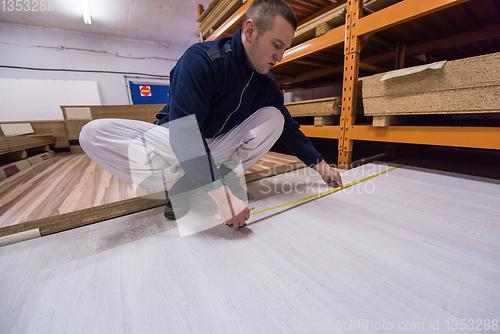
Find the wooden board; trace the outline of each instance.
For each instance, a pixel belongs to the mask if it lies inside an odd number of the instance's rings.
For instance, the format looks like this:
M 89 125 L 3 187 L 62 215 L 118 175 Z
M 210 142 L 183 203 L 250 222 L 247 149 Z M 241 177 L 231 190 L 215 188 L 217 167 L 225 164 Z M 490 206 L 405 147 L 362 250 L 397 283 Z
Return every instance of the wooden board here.
M 399 169 L 371 180 L 374 193 L 358 190 L 339 192 L 249 224 L 236 232 L 222 225 L 182 239 L 174 223 L 165 220 L 160 208 L 0 248 L 1 296 L 4 307 L 0 315 L 0 333 L 124 332 L 159 333 L 270 333 L 349 332 L 378 333 L 396 331 L 399 324 L 409 332 L 436 333 L 453 332 L 450 326 L 458 326 L 463 319 L 481 319 L 483 329 L 485 319 L 497 319 L 500 312 L 500 240 L 498 200 L 500 185 L 483 180 L 473 180 L 426 171 Z M 303 178 L 293 179 L 283 175 L 269 180 L 269 185 L 296 184 Z M 370 173 L 365 167 L 343 173 L 346 180 Z M 284 194 L 277 189 L 258 202 L 263 205 Z M 383 325 L 394 330 L 379 330 Z
M 331 97 L 330 98 L 326 98 L 303 101 L 287 103 L 285 105 L 289 111 L 292 117 L 317 116 L 323 116 L 340 115 L 340 105 L 341 97 Z
M 40 234 L 45 235 L 155 207 L 165 205 L 164 194 L 159 194 L 164 198 L 160 200 L 145 199 L 138 196 L 138 191 L 141 195 L 145 191 L 113 176 L 91 160 L 86 154 L 60 155 L 22 171 L 1 182 L 0 183 L 0 237 L 40 227 Z M 306 167 L 297 158 L 279 153 L 269 152 L 246 173 L 247 183 L 296 169 Z
M 243 5 L 243 0 L 220 0 L 206 16 L 201 20 L 200 25 L 200 33 L 203 38 L 208 37 L 212 32 L 229 18 L 237 9 Z
M 156 120 L 155 116 L 166 104 L 147 104 L 145 105 L 123 105 L 101 106 L 88 106 L 84 107 L 80 106 L 76 107 L 72 106 L 61 106 L 62 111 L 65 119 L 64 123 L 66 128 L 67 134 L 69 140 L 78 140 L 80 132 L 84 125 L 94 119 L 107 118 L 114 118 L 138 120 L 150 123 L 152 123 Z M 78 119 L 78 112 L 82 115 L 81 119 Z M 90 119 L 87 118 L 89 113 L 87 109 L 90 109 Z M 68 120 L 68 114 L 72 116 Z
M 380 80 L 385 73 L 377 74 L 373 76 L 362 78 L 362 90 L 364 113 L 369 116 L 396 115 L 483 113 L 491 113 L 500 112 L 500 71 L 498 65 L 500 61 L 500 53 L 491 54 L 451 61 L 447 62 L 441 69 L 431 70 L 430 69 L 417 73 L 380 82 Z
M 296 31 L 292 42 L 292 46 L 295 46 L 322 35 L 334 28 L 345 24 L 346 3 L 345 3 L 299 26 Z M 389 6 L 400 1 L 401 0 L 367 0 L 364 5 L 368 8 L 375 11 Z
M 55 140 L 52 135 L 18 135 L 20 136 L 8 137 L 0 137 L 0 155 L 3 154 L 15 152 L 37 147 L 54 144 Z
M 68 147 L 69 144 L 65 128 L 64 120 L 56 120 L 52 121 L 29 121 L 11 122 L 0 122 L 0 124 L 23 123 L 30 123 L 36 135 L 44 135 L 48 134 L 52 135 L 55 139 L 54 148 L 59 148 Z M 0 128 L 0 136 L 3 137 L 4 135 Z

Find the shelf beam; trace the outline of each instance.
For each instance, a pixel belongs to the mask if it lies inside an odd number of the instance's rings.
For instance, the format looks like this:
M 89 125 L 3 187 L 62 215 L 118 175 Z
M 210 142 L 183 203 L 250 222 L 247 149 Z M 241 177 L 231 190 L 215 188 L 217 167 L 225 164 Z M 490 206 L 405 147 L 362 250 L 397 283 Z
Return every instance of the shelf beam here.
M 407 56 L 410 56 L 428 53 L 440 49 L 444 49 L 459 46 L 476 42 L 493 38 L 500 36 L 500 25 L 494 25 L 496 26 L 487 27 L 464 33 L 417 45 L 409 46 L 407 49 Z M 374 64 L 393 59 L 396 57 L 396 50 L 362 59 L 363 63 Z
M 500 150 L 500 128 L 494 127 L 450 127 L 428 126 L 400 126 L 374 127 L 370 125 L 354 125 L 346 130 L 349 134 L 351 140 L 356 140 L 395 143 L 417 144 L 443 146 L 475 148 Z M 340 126 L 327 126 L 319 127 L 302 125 L 301 128 L 302 132 L 308 137 L 317 138 L 338 139 L 342 133 Z
M 339 139 L 341 132 L 340 126 L 326 126 L 318 127 L 310 125 L 309 126 L 303 125 L 301 125 L 301 131 L 308 137 L 315 138 L 338 139 Z
M 469 0 L 406 0 L 375 12 L 365 17 L 361 17 L 362 11 L 359 18 L 353 22 L 357 28 L 357 34 L 360 36 L 368 35 L 409 21 L 468 1 Z M 292 61 L 324 50 L 335 46 L 344 43 L 345 31 L 345 26 L 339 26 L 322 35 L 287 50 L 281 62 L 276 64 L 275 67 L 279 66 Z
M 334 46 L 339 45 L 344 42 L 345 32 L 345 27 L 342 25 L 331 30 L 325 34 L 319 37 L 314 38 L 301 44 L 291 48 L 286 51 L 281 62 L 276 64 L 275 67 L 277 67 L 291 61 L 307 56 L 311 55 L 315 53 Z
M 472 148 L 491 149 L 500 150 L 500 128 L 490 127 L 450 127 L 428 126 L 400 126 L 374 127 L 370 125 L 355 125 L 347 129 L 352 140 L 374 141 L 381 142 L 399 143 L 463 147 Z
M 365 17 L 359 19 L 357 23 L 358 27 L 358 35 L 362 36 L 367 34 L 371 34 L 415 19 L 468 1 L 469 0 L 405 0 L 385 8 Z

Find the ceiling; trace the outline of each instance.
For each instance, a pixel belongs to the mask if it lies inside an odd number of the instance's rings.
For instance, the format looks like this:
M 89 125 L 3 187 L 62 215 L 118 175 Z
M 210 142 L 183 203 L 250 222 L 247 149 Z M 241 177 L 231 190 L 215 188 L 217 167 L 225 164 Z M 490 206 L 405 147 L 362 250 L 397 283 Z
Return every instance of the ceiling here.
M 9 2 L 5 1 L 5 11 L 0 3 L 0 21 L 4 22 L 75 31 L 92 34 L 111 36 L 164 43 L 182 48 L 186 48 L 199 40 L 197 5 L 201 4 L 206 8 L 211 0 L 89 0 L 89 4 L 92 22 L 90 25 L 84 23 L 81 8 L 81 0 L 53 0 L 49 1 L 53 6 L 53 11 L 41 11 L 40 6 L 36 12 L 27 4 L 35 4 L 36 0 L 18 1 L 23 6 L 19 12 L 16 8 L 9 7 Z

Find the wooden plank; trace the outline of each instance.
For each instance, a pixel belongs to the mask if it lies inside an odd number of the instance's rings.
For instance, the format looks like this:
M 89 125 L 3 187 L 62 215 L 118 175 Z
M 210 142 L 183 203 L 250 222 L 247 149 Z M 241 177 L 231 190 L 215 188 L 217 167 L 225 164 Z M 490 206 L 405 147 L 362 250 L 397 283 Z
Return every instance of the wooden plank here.
M 340 118 L 340 116 L 334 117 L 336 116 L 315 116 L 314 119 L 314 126 L 319 127 L 325 126 L 332 125 L 339 122 Z
M 20 151 L 31 148 L 52 144 L 56 141 L 52 135 L 19 135 L 21 136 L 9 137 L 0 137 L 0 155 L 13 152 Z
M 321 116 L 340 115 L 340 97 L 329 97 L 331 98 L 326 98 L 303 101 L 287 103 L 285 105 L 293 117 L 316 116 Z
M 347 5 L 344 3 L 317 17 L 299 26 L 296 31 L 293 39 L 292 46 L 298 45 L 306 41 L 323 35 L 335 27 L 342 26 L 345 24 L 345 14 Z M 392 5 L 399 0 L 367 0 L 364 5 L 366 7 L 375 11 Z

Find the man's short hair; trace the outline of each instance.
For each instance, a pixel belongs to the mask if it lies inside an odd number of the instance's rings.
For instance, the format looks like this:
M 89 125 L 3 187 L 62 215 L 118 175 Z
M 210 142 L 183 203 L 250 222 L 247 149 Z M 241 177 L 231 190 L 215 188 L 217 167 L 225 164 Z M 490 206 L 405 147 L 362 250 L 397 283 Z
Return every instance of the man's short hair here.
M 297 20 L 295 14 L 289 4 L 284 0 L 254 0 L 247 11 L 244 18 L 243 27 L 244 27 L 247 20 L 251 19 L 257 27 L 258 31 L 258 35 L 261 35 L 272 28 L 274 23 L 274 19 L 277 15 L 282 16 L 296 31 L 297 25 Z

